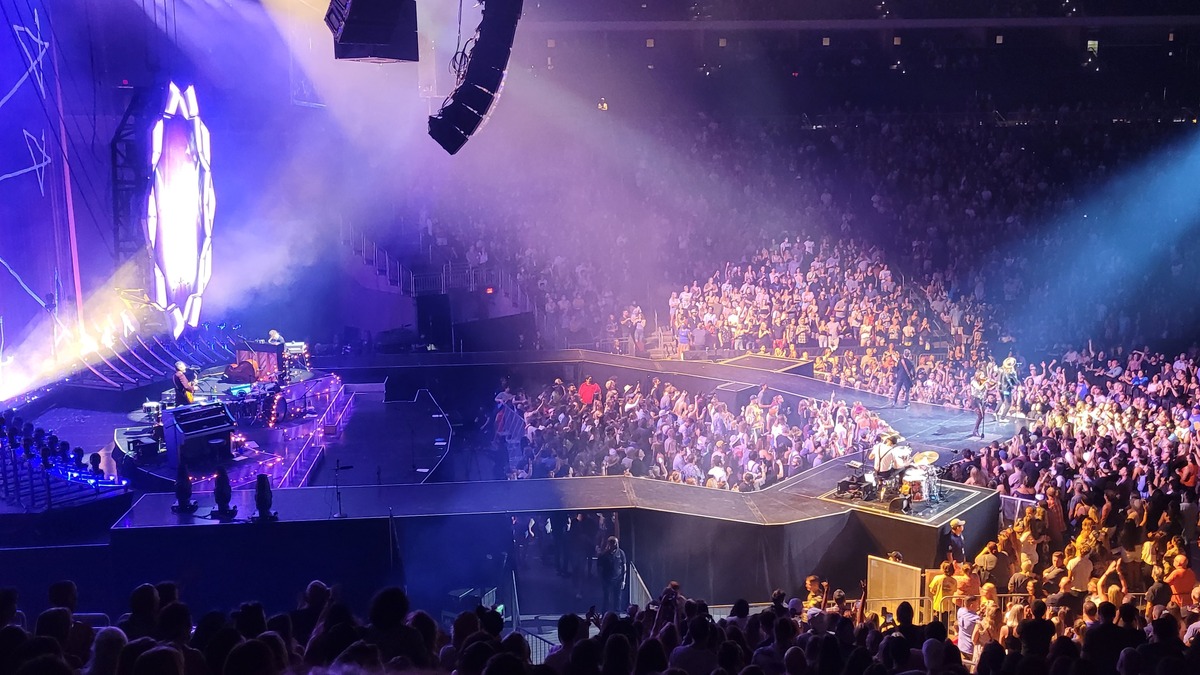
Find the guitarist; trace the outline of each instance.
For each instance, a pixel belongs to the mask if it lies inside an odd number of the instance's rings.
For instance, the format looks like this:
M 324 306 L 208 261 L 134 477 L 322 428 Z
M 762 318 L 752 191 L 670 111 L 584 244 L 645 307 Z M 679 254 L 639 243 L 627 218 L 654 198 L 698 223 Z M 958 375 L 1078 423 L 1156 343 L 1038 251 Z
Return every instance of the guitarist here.
M 904 403 L 904 408 L 909 408 L 910 394 L 914 381 L 914 368 L 911 351 L 906 348 L 894 368 L 894 386 L 890 408 L 898 405 L 901 393 L 903 393 Z
M 1016 370 L 1016 359 L 1010 356 L 1004 360 L 999 377 L 999 385 L 1001 400 L 997 413 L 997 419 L 1007 417 L 1013 406 L 1014 393 L 1019 385 L 1019 381 Z
M 971 437 L 978 437 L 983 440 L 982 426 L 984 422 L 987 394 L 990 387 L 989 382 L 983 371 L 979 370 L 969 384 L 971 409 L 976 413 L 976 420 Z
M 176 371 L 173 376 L 173 382 L 175 394 L 175 402 L 176 406 L 191 404 L 194 400 L 195 385 L 187 376 L 187 365 L 181 361 L 177 361 L 175 365 Z

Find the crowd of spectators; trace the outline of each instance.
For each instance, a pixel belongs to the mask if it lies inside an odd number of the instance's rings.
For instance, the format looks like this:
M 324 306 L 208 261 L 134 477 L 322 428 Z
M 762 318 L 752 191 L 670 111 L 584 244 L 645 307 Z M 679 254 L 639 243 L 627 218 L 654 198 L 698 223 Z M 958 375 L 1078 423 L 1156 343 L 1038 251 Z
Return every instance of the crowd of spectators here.
M 1164 167 L 1180 161 L 1187 146 L 1169 144 L 1180 137 L 1180 124 L 1072 121 L 1072 109 L 1054 111 L 1029 113 L 1029 125 L 968 124 L 912 117 L 862 115 L 835 122 L 811 148 L 832 151 L 845 160 L 840 182 L 807 199 L 808 211 L 797 211 L 798 220 L 825 207 L 856 233 L 874 232 L 867 240 L 888 254 L 871 259 L 924 297 L 905 294 L 883 299 L 883 311 L 901 318 L 887 343 L 915 347 L 921 361 L 915 400 L 968 406 L 964 384 L 975 370 L 1012 354 L 1032 363 L 1062 347 L 1068 336 L 1088 335 L 1109 348 L 1186 340 L 1196 312 L 1172 301 L 1186 275 L 1194 241 L 1171 246 L 1156 240 L 1126 246 L 1103 246 L 1102 231 L 1117 234 L 1119 244 L 1135 224 L 1127 213 L 1138 212 L 1137 222 L 1175 222 L 1186 213 L 1176 199 L 1155 193 L 1104 195 L 1103 187 L 1153 150 Z M 846 331 L 842 339 L 806 350 L 821 361 L 819 370 L 835 382 L 883 393 L 891 389 L 889 361 L 862 348 L 837 350 L 836 346 L 864 347 L 860 335 L 850 334 L 847 316 L 836 328 Z M 766 271 L 773 269 L 784 279 L 797 265 L 778 260 L 785 249 L 800 250 L 779 236 L 761 256 L 731 256 L 718 275 L 755 262 L 759 285 L 774 290 Z M 861 293 L 855 279 L 842 276 L 821 284 L 830 296 Z M 787 339 L 780 349 L 780 326 L 765 351 L 786 357 L 807 351 Z M 843 226 L 821 246 L 833 249 L 854 244 Z M 787 295 L 766 293 L 770 312 L 788 307 Z M 1074 265 L 1100 263 L 1103 276 L 1073 273 Z M 839 163 L 828 158 L 808 168 L 830 170 Z M 1064 261 L 1068 267 L 1039 264 L 1039 260 Z M 822 272 L 801 266 L 806 278 Z
M 798 400 L 793 406 L 764 386 L 737 412 L 708 392 L 691 392 L 654 377 L 650 382 L 620 383 L 615 377 L 600 384 L 589 377 L 577 386 L 558 380 L 532 398 L 507 386 L 497 397 L 499 411 L 496 429 L 500 438 L 514 450 L 514 478 L 613 475 L 628 475 L 744 492 L 756 490 L 847 453 L 862 439 L 872 439 L 889 427 L 859 402 Z M 520 419 L 518 426 L 507 423 L 504 417 Z
M 1160 647 L 1139 647 L 1143 644 L 1166 643 L 1176 654 L 1200 632 L 1200 590 L 1193 567 L 1196 550 L 1200 423 L 1200 386 L 1195 349 L 1172 357 L 1148 350 L 1108 353 L 1089 349 L 1067 351 L 1060 360 L 1030 368 L 1015 404 L 1029 421 L 1012 438 L 964 452 L 950 469 L 950 477 L 976 486 L 991 487 L 1015 499 L 1005 508 L 1006 527 L 973 559 L 951 553 L 929 589 L 935 608 L 956 617 L 960 637 L 968 631 L 987 642 L 1020 635 L 1019 617 L 1034 609 L 1053 622 L 1053 634 L 1083 643 L 1085 656 L 1094 634 L 1102 634 L 1091 651 L 1105 660 L 1094 672 L 1106 672 L 1130 658 L 1132 672 L 1187 672 L 1183 670 L 1156 670 Z M 968 608 L 967 596 L 983 596 L 983 605 Z M 1133 654 L 1123 654 L 1121 647 L 1135 648 Z M 1149 623 L 1146 632 L 1133 630 Z
M 1046 354 L 1058 344 L 1091 335 L 1097 344 L 1110 345 L 1186 340 L 1193 315 L 1174 306 L 1171 299 L 1186 268 L 1183 260 L 1192 245 L 1130 239 L 1130 232 L 1143 224 L 1175 221 L 1184 214 L 1170 195 L 1122 190 L 1119 177 L 1156 150 L 1153 161 L 1167 167 L 1180 160 L 1180 124 L 1065 123 L 1013 127 L 936 124 L 929 127 L 903 121 L 880 126 L 878 131 L 847 129 L 853 156 L 877 178 L 870 198 L 872 211 L 890 226 L 889 250 L 911 252 L 913 282 L 922 286 L 946 324 L 953 315 L 975 316 L 998 349 Z M 1095 266 L 1100 275 L 1076 273 L 1080 265 Z M 1139 254 L 1143 245 L 1150 248 L 1152 260 Z M 910 152 L 886 152 L 903 146 Z M 1161 293 L 1146 296 L 1152 287 Z
M 130 611 L 112 625 L 95 628 L 96 615 L 77 613 L 78 592 L 73 582 L 57 582 L 50 587 L 50 606 L 26 627 L 14 591 L 0 589 L 0 672 L 21 675 L 280 675 L 287 673 L 451 672 L 460 675 L 889 675 L 1071 673 L 1130 675 L 1175 675 L 1200 669 L 1200 648 L 1194 639 L 1200 616 L 1192 612 L 1183 619 L 1169 609 L 1148 618 L 1134 605 L 1110 596 L 1086 603 L 1083 616 L 1073 623 L 1038 599 L 1027 608 L 1017 604 L 1005 613 L 977 595 L 968 595 L 953 622 L 914 623 L 914 607 L 905 601 L 894 610 L 867 611 L 866 587 L 858 601 L 812 576 L 797 597 L 775 590 L 769 606 L 754 612 L 744 599 L 719 616 L 702 599 L 687 598 L 675 581 L 645 607 L 630 605 L 625 612 L 566 614 L 557 620 L 557 645 L 534 652 L 527 634 L 510 628 L 497 610 L 480 606 L 442 625 L 425 611 L 412 609 L 406 592 L 393 586 L 379 591 L 361 616 L 321 580 L 308 584 L 297 609 L 271 614 L 259 602 L 244 602 L 234 611 L 211 611 L 195 620 L 177 583 L 142 584 L 130 594 Z
M 1152 446 L 1170 434 L 1161 420 L 1193 402 L 1194 370 L 1161 367 L 1176 360 L 1131 345 L 1179 342 L 1194 317 L 1194 309 L 1176 307 L 1171 293 L 1139 294 L 1144 284 L 1098 294 L 1094 278 L 1037 260 L 1075 261 L 1084 201 L 1097 201 L 1094 216 L 1111 215 L 1113 205 L 1096 196 L 1107 181 L 1157 150 L 1175 157 L 1180 125 L 1141 119 L 1122 124 L 1067 107 L 1023 112 L 1021 126 L 851 111 L 815 129 L 790 120 L 712 119 L 650 127 L 632 148 L 638 171 L 615 184 L 589 146 L 566 143 L 555 151 L 578 172 L 570 190 L 557 190 L 555 180 L 523 182 L 516 198 L 483 217 L 430 222 L 430 227 L 469 244 L 468 261 L 504 259 L 517 265 L 524 280 L 539 289 L 546 346 L 595 337 L 595 344 L 644 351 L 649 326 L 666 326 L 677 350 L 733 349 L 815 360 L 818 375 L 838 384 L 887 395 L 894 387 L 894 366 L 905 349 L 914 352 L 913 400 L 969 408 L 969 379 L 979 369 L 994 384 L 1000 359 L 1018 357 L 1021 377 L 1011 414 L 1028 419 L 1039 448 L 1060 435 L 1049 451 L 1061 458 L 1064 446 L 1117 447 L 1148 434 Z M 716 402 L 690 394 L 683 410 L 645 382 L 645 391 L 623 391 L 598 406 L 585 404 L 561 384 L 530 403 L 522 475 L 595 475 L 624 469 L 707 484 L 718 443 L 734 440 L 714 431 Z M 1147 270 L 1144 283 L 1186 279 L 1192 241 L 1168 247 L 1150 240 L 1151 254 L 1164 262 Z M 725 472 L 730 488 L 753 458 L 786 470 L 791 461 L 764 430 Z M 1102 263 L 1105 276 L 1130 277 L 1141 258 L 1112 246 Z M 791 441 L 829 450 L 837 414 L 830 422 Z M 569 209 L 580 224 L 546 237 L 548 223 Z M 1093 331 L 1099 348 L 1070 348 L 1062 340 Z M 754 432 L 755 409 L 725 412 Z M 1146 218 L 1171 218 L 1171 206 L 1146 203 Z M 1080 433 L 1083 416 L 1099 425 L 1102 433 Z M 1133 447 L 1128 456 L 1149 460 L 1150 451 Z M 1113 426 L 1113 416 L 1142 420 Z M 634 301 L 665 298 L 665 307 Z M 598 123 L 598 136 L 617 131 Z M 671 425 L 682 435 L 672 443 Z
M 1186 277 L 1191 242 L 1172 247 L 1147 242 L 1161 260 L 1128 288 L 1098 287 L 1093 278 L 1036 263 L 1039 258 L 1075 262 L 1081 223 L 1073 213 L 1118 171 L 1175 136 L 1171 125 L 1095 123 L 1020 128 L 872 121 L 838 128 L 825 140 L 857 166 L 870 190 L 865 201 L 839 201 L 830 187 L 810 202 L 809 211 L 833 214 L 845 224 L 870 221 L 891 227 L 893 240 L 877 239 L 882 249 L 913 254 L 889 257 L 838 227 L 835 235 L 795 236 L 780 232 L 721 260 L 669 295 L 668 319 L 681 351 L 718 348 L 817 359 L 821 372 L 837 383 L 884 393 L 892 389 L 891 368 L 903 348 L 918 352 L 913 399 L 967 407 L 966 381 L 979 369 L 994 383 L 997 357 L 1022 357 L 1012 414 L 1026 420 L 1018 435 L 963 454 L 952 477 L 1027 500 L 1006 529 L 973 560 L 950 560 L 943 576 L 950 628 L 931 623 L 935 639 L 947 633 L 982 672 L 1013 671 L 1022 657 L 1038 660 L 1029 672 L 1188 672 L 1184 651 L 1200 628 L 1196 579 L 1191 565 L 1196 537 L 1200 377 L 1196 347 L 1169 354 L 1148 346 L 1185 340 L 1195 312 L 1175 306 L 1175 293 L 1143 294 L 1152 283 L 1164 282 L 1168 291 Z M 540 401 L 529 431 L 531 475 L 632 473 L 701 484 L 713 482 L 713 456 L 727 464 L 714 406 L 695 406 L 688 396 L 664 435 L 637 391 L 619 391 L 613 381 L 593 411 L 602 444 L 584 443 L 582 463 L 563 462 L 558 435 L 587 410 L 567 387 L 559 404 Z M 1116 247 L 1104 252 L 1102 274 L 1131 279 L 1143 258 Z M 770 453 L 779 437 L 771 434 L 762 463 L 784 471 L 806 439 L 781 456 Z M 666 450 L 676 422 L 687 432 L 670 462 Z M 649 400 L 674 414 L 678 400 L 654 390 Z M 1146 219 L 1171 219 L 1169 208 L 1143 203 Z M 760 408 L 752 402 L 736 422 L 752 426 Z M 1094 334 L 1086 347 L 1068 346 L 1062 336 Z M 744 452 L 734 467 L 721 466 L 720 476 L 747 469 Z M 645 421 L 650 454 L 637 441 Z M 1112 205 L 1100 200 L 1096 210 L 1110 218 Z M 1012 595 L 1004 612 L 996 596 Z M 1031 313 L 1029 307 L 1062 308 Z
M 472 247 L 477 257 L 519 265 L 526 280 L 557 301 L 582 296 L 598 330 L 607 315 L 633 300 L 656 301 L 652 313 L 666 311 L 657 295 L 642 295 L 702 282 L 728 262 L 740 265 L 792 232 L 843 239 L 851 233 L 888 253 L 886 263 L 925 289 L 947 293 L 950 300 L 997 304 L 1003 297 L 1013 302 L 1054 289 L 1047 279 L 1031 275 L 1032 254 L 1067 252 L 1078 243 L 1079 229 L 1094 224 L 1073 221 L 1060 228 L 1050 226 L 1121 172 L 1178 137 L 1188 127 L 1163 121 L 1101 122 L 1085 116 L 1087 111 L 1066 108 L 1024 111 L 1022 126 L 981 123 L 981 119 L 849 111 L 833 115 L 816 127 L 802 119 L 714 119 L 706 116 L 649 123 L 625 147 L 630 156 L 597 158 L 594 145 L 548 134 L 544 142 L 557 163 L 511 178 L 512 199 L 454 201 L 463 214 L 446 212 L 446 206 L 421 208 L 417 220 L 436 237 L 457 241 L 465 261 Z M 618 123 L 602 119 L 594 123 L 600 140 L 625 133 Z M 1062 317 L 1064 328 L 1075 329 L 1092 314 L 1076 303 L 1072 315 Z M 1161 317 L 1145 312 L 1145 326 L 1130 317 L 1128 329 L 1153 334 Z M 1060 339 L 1054 323 L 1026 328 Z M 1169 264 L 1186 251 L 1163 245 Z M 1166 165 L 1187 149 L 1178 148 L 1162 159 Z M 594 303 L 608 292 L 613 299 L 606 308 Z M 436 201 L 440 189 L 418 190 Z M 476 212 L 461 204 L 487 203 Z M 571 228 L 552 227 L 566 217 Z M 614 171 L 635 170 L 614 180 Z M 1097 296 L 1082 307 L 1105 301 Z
M 1194 273 L 1196 238 L 1130 236 L 1142 224 L 1177 223 L 1189 213 L 1154 189 L 1131 195 L 1116 178 L 1148 163 L 1165 172 L 1189 149 L 1170 120 L 1099 120 L 1062 108 L 1027 112 L 1021 125 L 858 112 L 824 125 L 741 119 L 726 123 L 710 119 L 648 131 L 634 178 L 618 186 L 612 208 L 600 208 L 612 193 L 581 186 L 571 197 L 585 223 L 547 242 L 542 223 L 526 218 L 514 237 L 515 259 L 545 293 L 544 319 L 571 336 L 624 334 L 639 349 L 638 326 L 667 324 L 679 351 L 722 349 L 815 359 L 818 373 L 834 383 L 889 394 L 895 364 L 904 349 L 915 352 L 914 400 L 968 407 L 967 381 L 979 370 L 989 383 L 999 379 L 997 362 L 1012 357 L 1020 363 L 1011 414 L 1026 421 L 1014 437 L 963 453 L 951 476 L 1029 501 L 972 565 L 958 559 L 942 577 L 956 580 L 950 594 L 981 624 L 979 667 L 1006 648 L 1068 664 L 1089 648 L 1088 631 L 1107 636 L 1090 650 L 1106 656 L 1094 672 L 1155 672 L 1164 653 L 1180 655 L 1195 623 L 1191 561 L 1197 523 L 1197 434 L 1200 429 L 1200 355 L 1188 332 L 1196 325 L 1196 309 L 1178 301 Z M 559 382 L 525 405 L 520 476 L 628 474 L 733 489 L 755 489 L 837 455 L 856 434 L 878 433 L 881 423 L 844 402 L 812 403 L 803 426 L 773 423 L 780 411 L 758 399 L 739 411 L 659 382 L 623 385 L 612 380 L 590 395 Z M 987 597 L 1000 592 L 1024 597 L 1005 617 Z M 1028 651 L 1022 623 L 1046 618 L 1032 629 L 1050 638 Z M 957 615 L 948 633 L 964 643 Z M 631 278 L 646 282 L 628 294 Z M 594 164 L 584 175 L 601 178 Z
M 811 236 L 793 244 L 787 236 L 778 245 L 757 252 L 745 266 L 728 264 L 709 277 L 703 285 L 693 284 L 671 294 L 668 304 L 672 330 L 678 335 L 679 349 L 718 347 L 740 351 L 760 351 L 798 358 L 821 348 L 836 352 L 842 342 L 873 348 L 902 342 L 908 347 L 929 341 L 933 335 L 929 324 L 912 302 L 904 298 L 905 288 L 895 280 L 878 249 L 867 249 L 856 241 L 836 242 L 823 241 L 819 249 Z
M 562 646 L 545 662 L 559 673 L 575 673 L 583 661 L 588 671 L 700 675 L 718 673 L 802 675 L 808 673 L 858 675 L 964 673 L 1005 675 L 1019 673 L 1095 673 L 1125 675 L 1193 672 L 1198 666 L 1200 650 L 1181 641 L 1178 621 L 1168 614 L 1146 623 L 1139 614 L 1104 602 L 1089 627 L 1074 634 L 1046 616 L 1047 606 L 1039 601 L 1026 611 L 1002 617 L 992 612 L 979 622 L 978 643 L 964 638 L 939 620 L 917 625 L 912 607 L 903 602 L 892 616 L 863 612 L 863 604 L 841 597 L 830 602 L 824 588 L 790 600 L 778 590 L 770 607 L 751 615 L 744 600 L 734 605 L 730 616 L 714 621 L 704 602 L 685 599 L 673 588 L 667 588 L 659 604 L 626 620 L 610 615 L 603 618 L 598 636 L 585 639 L 578 617 L 566 616 L 558 623 Z M 973 614 L 980 600 L 973 596 L 963 610 Z
M 505 188 L 517 197 L 459 217 L 423 209 L 419 219 L 436 237 L 457 241 L 467 262 L 486 260 L 511 265 L 536 294 L 542 333 L 533 346 L 589 345 L 643 352 L 654 329 L 664 329 L 672 348 L 740 348 L 819 359 L 819 372 L 834 382 L 880 393 L 891 389 L 888 347 L 912 344 L 921 372 L 913 399 L 966 407 L 965 384 L 981 365 L 1013 355 L 1031 364 L 1084 334 L 1105 346 L 1180 343 L 1197 317 L 1194 309 L 1173 303 L 1174 292 L 1146 294 L 1148 288 L 1181 289 L 1197 244 L 1190 240 L 1128 241 L 1131 211 L 1144 222 L 1175 222 L 1183 215 L 1178 200 L 1104 189 L 1148 157 L 1165 167 L 1180 162 L 1186 144 L 1174 143 L 1190 125 L 1175 124 L 1156 111 L 1127 110 L 1129 120 L 1098 119 L 1086 109 L 1065 107 L 1021 111 L 1019 126 L 981 118 L 845 110 L 814 124 L 802 119 L 709 118 L 646 123 L 620 157 L 596 154 L 596 144 L 623 135 L 622 124 L 600 115 L 589 143 L 547 135 L 544 149 L 558 160 Z M 714 312 L 678 314 L 680 296 L 717 304 Z M 807 287 L 812 287 L 816 313 L 794 311 Z M 1075 273 L 1099 264 L 1100 276 Z M 863 325 L 873 331 L 863 347 Z M 885 273 L 896 286 L 883 289 Z M 720 326 L 732 314 L 738 323 Z M 573 227 L 555 228 L 566 218 Z
M 819 245 L 812 237 L 803 236 L 793 243 L 789 236 L 756 254 L 745 267 L 729 264 L 708 278 L 705 285 L 693 284 L 671 294 L 668 303 L 671 326 L 679 351 L 732 350 L 814 361 L 817 376 L 839 385 L 885 394 L 893 391 L 895 369 L 903 350 L 919 354 L 912 398 L 922 402 L 967 406 L 969 372 L 983 362 L 986 349 L 981 325 L 968 314 L 964 330 L 964 316 L 957 306 L 952 308 L 909 293 L 883 260 L 881 251 L 852 240 L 822 240 Z M 938 324 L 939 313 L 946 313 L 946 324 Z
M 0 588 L 0 674 L 51 675 L 78 673 L 89 675 L 276 675 L 286 673 L 365 673 L 393 671 L 482 673 L 485 666 L 502 668 L 488 672 L 520 673 L 529 671 L 530 648 L 518 632 L 503 636 L 504 618 L 490 607 L 459 614 L 451 626 L 442 626 L 426 611 L 411 611 L 408 595 L 396 586 L 378 591 L 364 616 L 339 599 L 335 589 L 318 580 L 308 584 L 298 608 L 270 615 L 260 602 L 245 602 L 231 612 L 211 611 L 194 618 L 177 583 L 141 584 L 130 594 L 129 611 L 111 626 L 103 615 L 78 614 L 78 590 L 72 581 L 53 583 L 49 593 L 50 608 L 27 621 L 14 590 Z

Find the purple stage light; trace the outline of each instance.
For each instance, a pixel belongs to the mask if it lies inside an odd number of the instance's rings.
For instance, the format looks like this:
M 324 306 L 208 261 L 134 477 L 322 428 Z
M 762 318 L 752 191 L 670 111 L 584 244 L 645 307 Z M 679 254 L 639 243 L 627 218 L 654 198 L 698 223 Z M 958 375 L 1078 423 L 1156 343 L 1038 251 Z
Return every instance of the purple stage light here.
M 211 150 L 209 131 L 201 120 L 194 87 L 182 91 L 170 82 L 165 109 L 153 128 L 151 165 L 153 169 L 153 183 L 148 202 L 147 221 L 147 240 L 154 263 L 154 304 L 170 316 L 173 335 L 178 338 L 185 326 L 198 326 L 203 293 L 211 277 L 212 237 L 215 207 L 215 195 L 210 167 Z

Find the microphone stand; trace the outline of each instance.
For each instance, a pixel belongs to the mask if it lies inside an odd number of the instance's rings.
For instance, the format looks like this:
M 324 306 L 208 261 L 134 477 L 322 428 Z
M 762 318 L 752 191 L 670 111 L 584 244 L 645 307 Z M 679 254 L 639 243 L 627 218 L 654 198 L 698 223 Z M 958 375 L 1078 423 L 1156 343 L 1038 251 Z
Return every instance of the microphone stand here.
M 339 519 L 343 519 L 348 517 L 343 508 L 342 495 L 340 488 L 340 472 L 352 469 L 352 465 L 346 466 L 342 466 L 339 459 L 335 461 L 334 477 L 335 481 L 335 491 L 338 507 L 338 511 L 334 514 L 333 518 Z
M 977 404 L 979 407 L 982 418 L 980 428 L 981 437 L 986 437 L 986 428 L 988 411 L 987 410 L 987 391 L 985 390 L 983 397 L 978 400 Z

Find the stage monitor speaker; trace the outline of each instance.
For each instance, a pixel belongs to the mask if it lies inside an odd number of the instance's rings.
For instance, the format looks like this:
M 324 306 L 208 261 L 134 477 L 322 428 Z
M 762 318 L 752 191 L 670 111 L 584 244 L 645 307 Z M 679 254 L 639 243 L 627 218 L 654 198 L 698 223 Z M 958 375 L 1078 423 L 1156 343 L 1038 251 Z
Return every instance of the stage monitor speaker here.
M 334 50 L 336 59 L 375 62 L 417 62 L 419 58 L 416 0 L 331 0 L 324 21 L 334 35 Z
M 151 438 L 135 437 L 130 440 L 130 445 L 134 455 L 138 461 L 145 462 L 153 461 L 157 457 L 158 449 L 158 442 Z
M 523 0 L 487 0 L 484 4 L 482 20 L 460 81 L 454 91 L 438 113 L 429 117 L 429 135 L 451 155 L 455 155 L 485 122 L 501 90 L 511 53 L 516 30 L 523 8 Z
M 717 387 L 716 394 L 718 401 L 725 403 L 731 413 L 737 415 L 748 404 L 750 400 L 758 391 L 758 387 L 752 384 L 740 383 L 725 383 Z

